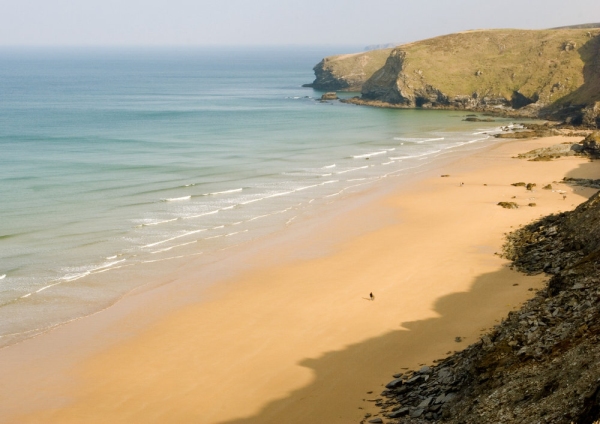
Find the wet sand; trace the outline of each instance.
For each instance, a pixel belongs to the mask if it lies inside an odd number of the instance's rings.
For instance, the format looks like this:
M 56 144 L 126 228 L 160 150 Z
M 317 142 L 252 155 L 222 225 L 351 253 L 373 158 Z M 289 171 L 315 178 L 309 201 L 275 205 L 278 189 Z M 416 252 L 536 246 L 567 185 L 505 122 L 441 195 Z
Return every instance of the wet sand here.
M 393 373 L 425 364 L 476 341 L 479 335 L 532 295 L 531 289 L 542 287 L 544 276 L 527 277 L 513 272 L 499 256 L 504 233 L 541 215 L 572 209 L 596 191 L 554 183 L 566 176 L 592 178 L 599 176 L 598 164 L 575 156 L 547 162 L 532 162 L 510 158 L 518 153 L 575 139 L 557 138 L 505 142 L 444 164 L 381 195 L 347 200 L 354 206 L 324 214 L 243 252 L 233 252 L 229 258 L 207 270 L 186 262 L 169 277 L 169 284 L 134 292 L 107 310 L 0 351 L 0 371 L 2 375 L 0 422 L 21 423 L 256 423 L 359 422 L 366 412 L 375 413 L 373 402 Z M 517 201 L 519 209 L 510 210 L 496 206 L 499 201 Z M 537 183 L 533 191 L 509 185 L 518 181 Z M 223 280 L 207 289 L 197 282 L 214 277 Z M 554 190 L 541 189 L 551 183 Z

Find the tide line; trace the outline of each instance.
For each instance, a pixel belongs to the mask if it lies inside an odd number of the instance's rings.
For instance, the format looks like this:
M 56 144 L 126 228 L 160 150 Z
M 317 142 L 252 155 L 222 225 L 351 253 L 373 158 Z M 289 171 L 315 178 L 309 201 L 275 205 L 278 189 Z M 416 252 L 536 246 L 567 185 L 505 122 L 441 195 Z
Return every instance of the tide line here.
M 201 229 L 199 230 L 191 231 L 171 238 L 163 240 L 158 242 L 152 243 L 142 246 L 142 248 L 151 247 L 171 241 L 180 238 L 187 236 L 205 231 L 207 230 L 205 229 Z

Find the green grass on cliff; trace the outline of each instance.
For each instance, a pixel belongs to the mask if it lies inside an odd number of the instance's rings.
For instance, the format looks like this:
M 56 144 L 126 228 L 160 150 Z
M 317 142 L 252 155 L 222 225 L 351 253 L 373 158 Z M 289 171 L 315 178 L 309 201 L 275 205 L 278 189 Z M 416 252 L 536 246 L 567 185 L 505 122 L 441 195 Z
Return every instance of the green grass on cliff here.
M 374 50 L 359 53 L 330 56 L 324 59 L 324 67 L 328 70 L 337 78 L 345 80 L 351 85 L 351 89 L 359 91 L 363 82 L 369 78 L 384 65 L 393 48 Z
M 430 85 L 450 96 L 476 93 L 509 99 L 516 90 L 528 98 L 539 97 L 543 103 L 553 103 L 559 100 L 584 103 L 594 94 L 586 90 L 577 90 L 587 83 L 593 83 L 594 75 L 598 74 L 597 62 L 600 29 L 556 29 L 552 30 L 496 30 L 472 31 L 448 35 L 403 45 L 398 48 L 406 52 L 406 57 L 398 83 L 409 89 Z

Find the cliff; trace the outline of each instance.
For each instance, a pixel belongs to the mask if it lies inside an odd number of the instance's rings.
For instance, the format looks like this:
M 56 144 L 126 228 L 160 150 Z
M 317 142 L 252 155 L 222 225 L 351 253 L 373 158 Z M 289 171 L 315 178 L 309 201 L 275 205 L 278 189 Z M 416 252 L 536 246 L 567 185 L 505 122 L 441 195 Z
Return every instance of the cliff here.
M 316 78 L 312 84 L 306 84 L 305 86 L 327 91 L 361 91 L 363 83 L 369 79 L 375 72 L 383 67 L 388 57 L 393 49 L 391 48 L 371 50 L 361 53 L 349 54 L 326 57 L 313 68 Z
M 584 27 L 543 30 L 491 30 L 462 32 L 402 45 L 390 51 L 384 65 L 362 84 L 361 98 L 350 99 L 351 103 L 385 107 L 428 108 L 444 108 L 500 112 L 508 115 L 565 119 L 575 124 L 599 126 L 600 100 L 600 28 Z M 340 56 L 316 65 L 317 81 L 326 81 L 333 90 L 337 81 L 341 84 L 355 72 L 345 73 L 348 65 L 338 66 L 348 58 Z M 326 72 L 329 79 L 318 77 Z M 377 54 L 384 54 L 384 49 Z

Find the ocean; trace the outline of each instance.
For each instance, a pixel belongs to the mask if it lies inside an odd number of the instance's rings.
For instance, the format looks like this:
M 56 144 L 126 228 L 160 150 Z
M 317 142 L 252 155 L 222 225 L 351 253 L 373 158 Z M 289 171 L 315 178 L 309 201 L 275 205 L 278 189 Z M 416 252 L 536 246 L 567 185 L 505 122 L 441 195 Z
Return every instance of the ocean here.
M 300 86 L 315 79 L 311 68 L 324 56 L 361 50 L 345 47 L 229 48 L 55 48 L 1 49 L 0 59 L 0 347 L 104 308 L 148 279 L 155 263 L 164 271 L 176 259 L 203 260 L 215 252 L 255 241 L 293 225 L 302 225 L 302 216 L 319 214 L 320 209 L 351 195 L 367 191 L 387 178 L 402 178 L 449 154 L 482 148 L 496 141 L 491 135 L 512 122 L 504 119 L 488 123 L 462 122 L 465 112 L 379 109 L 319 101 L 322 92 Z M 348 97 L 358 93 L 339 93 Z

